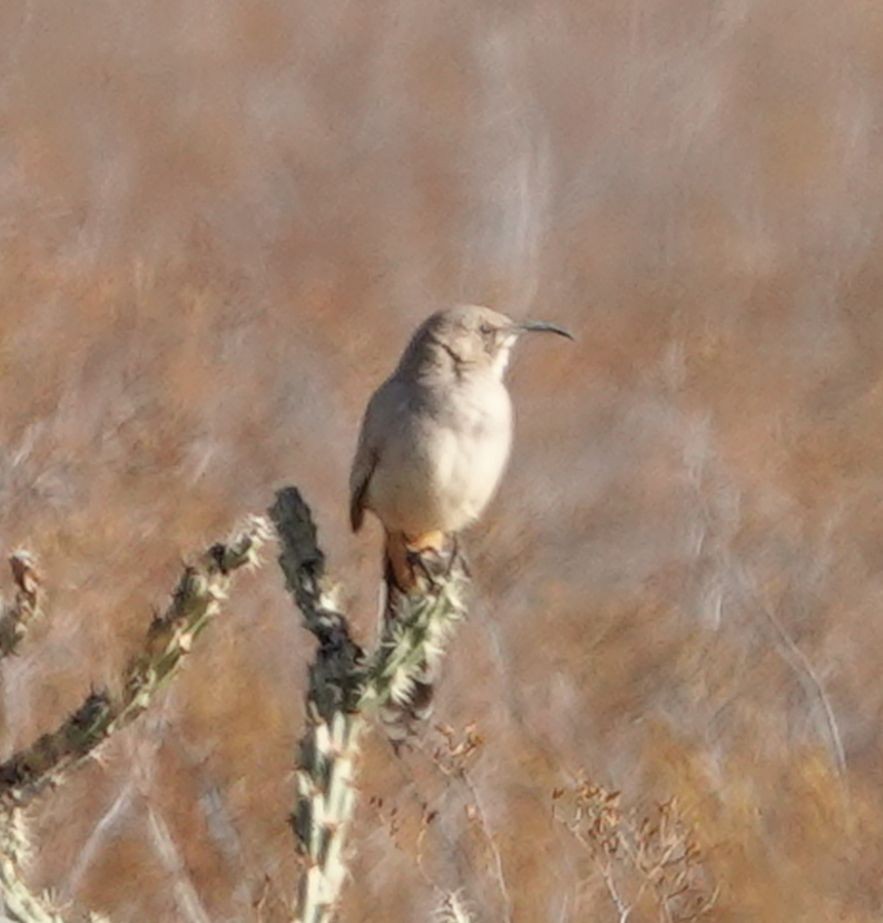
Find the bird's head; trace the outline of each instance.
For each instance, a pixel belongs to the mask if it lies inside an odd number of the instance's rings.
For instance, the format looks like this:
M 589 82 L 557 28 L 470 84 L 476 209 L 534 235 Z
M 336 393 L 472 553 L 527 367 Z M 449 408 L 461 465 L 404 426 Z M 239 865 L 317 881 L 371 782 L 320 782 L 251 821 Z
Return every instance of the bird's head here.
M 497 378 L 502 378 L 509 361 L 511 350 L 522 334 L 529 332 L 549 332 L 573 339 L 567 331 L 555 325 L 537 321 L 520 322 L 487 307 L 475 305 L 461 305 L 432 314 L 418 329 L 405 355 L 405 359 L 429 359 L 434 363 L 452 367 L 459 373 L 475 370 L 490 370 Z

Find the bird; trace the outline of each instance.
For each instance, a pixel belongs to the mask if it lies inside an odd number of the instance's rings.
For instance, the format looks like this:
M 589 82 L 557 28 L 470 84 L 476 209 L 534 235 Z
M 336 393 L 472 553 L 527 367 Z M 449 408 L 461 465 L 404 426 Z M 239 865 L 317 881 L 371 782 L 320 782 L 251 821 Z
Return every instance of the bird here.
M 399 595 L 419 591 L 417 565 L 425 570 L 426 556 L 432 553 L 441 558 L 449 542 L 454 546 L 447 556 L 450 567 L 459 556 L 457 534 L 480 518 L 497 489 L 509 457 L 512 440 L 512 404 L 504 379 L 513 346 L 524 332 L 548 332 L 574 339 L 565 329 L 550 323 L 537 321 L 519 322 L 488 307 L 462 304 L 433 314 L 417 328 L 391 376 L 376 390 L 366 406 L 350 476 L 350 519 L 353 532 L 361 530 L 367 510 L 375 515 L 384 528 L 384 635 L 393 628 Z M 406 701 L 392 703 L 381 711 L 381 719 L 396 750 L 430 714 L 438 663 L 426 659 L 415 671 Z
M 388 584 L 406 593 L 416 586 L 415 558 L 429 552 L 441 553 L 447 541 L 478 520 L 495 493 L 508 462 L 512 440 L 513 418 L 511 400 L 504 378 L 513 347 L 524 333 L 546 332 L 574 339 L 564 328 L 544 321 L 518 321 L 482 305 L 459 305 L 433 313 L 417 328 L 390 377 L 373 393 L 364 414 L 350 476 L 350 522 L 354 532 L 361 530 L 367 510 L 379 519 L 385 533 L 385 568 Z

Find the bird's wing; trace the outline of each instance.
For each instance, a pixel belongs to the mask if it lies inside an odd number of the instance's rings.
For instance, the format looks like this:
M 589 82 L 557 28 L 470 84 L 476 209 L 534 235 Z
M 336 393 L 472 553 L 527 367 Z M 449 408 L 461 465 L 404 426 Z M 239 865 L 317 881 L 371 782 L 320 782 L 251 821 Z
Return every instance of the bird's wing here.
M 377 457 L 376 453 L 367 449 L 365 443 L 360 439 L 350 476 L 350 521 L 353 532 L 359 532 L 364 519 L 365 500 L 371 477 L 377 462 Z
M 350 521 L 353 532 L 358 532 L 363 523 L 366 497 L 371 478 L 379 458 L 379 452 L 378 399 L 383 387 L 372 396 L 366 409 L 350 474 Z

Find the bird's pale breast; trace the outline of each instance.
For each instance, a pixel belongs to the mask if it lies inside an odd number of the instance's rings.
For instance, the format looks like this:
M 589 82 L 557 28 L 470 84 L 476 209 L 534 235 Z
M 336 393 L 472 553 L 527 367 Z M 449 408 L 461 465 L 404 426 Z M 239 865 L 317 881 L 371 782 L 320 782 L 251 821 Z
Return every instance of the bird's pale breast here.
M 448 382 L 444 389 L 424 388 L 416 398 L 413 392 L 399 403 L 386 435 L 368 491 L 367 504 L 390 529 L 416 534 L 438 530 L 446 532 L 458 531 L 477 519 L 493 495 L 507 462 L 511 441 L 512 417 L 510 398 L 503 383 L 495 378 L 483 377 L 476 381 L 462 381 L 452 388 Z

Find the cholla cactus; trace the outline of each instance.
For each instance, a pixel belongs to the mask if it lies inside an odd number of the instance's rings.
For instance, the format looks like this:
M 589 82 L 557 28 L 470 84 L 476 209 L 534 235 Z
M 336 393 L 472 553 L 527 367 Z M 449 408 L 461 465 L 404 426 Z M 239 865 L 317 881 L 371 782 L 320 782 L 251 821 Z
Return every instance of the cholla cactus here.
M 62 918 L 54 912 L 48 899 L 39 897 L 31 893 L 22 880 L 21 869 L 31 854 L 25 822 L 19 810 L 8 806 L 0 809 L 0 892 L 4 917 L 19 923 L 63 923 Z
M 281 541 L 280 564 L 306 625 L 319 642 L 309 673 L 306 726 L 299 748 L 297 802 L 292 820 L 304 866 L 295 913 L 298 923 L 331 923 L 346 875 L 345 846 L 357 796 L 354 783 L 360 740 L 370 712 L 413 712 L 415 690 L 432 682 L 451 632 L 466 613 L 465 598 L 468 579 L 464 563 L 455 550 L 443 571 L 421 581 L 416 591 L 388 599 L 385 629 L 375 652 L 368 658 L 351 638 L 346 617 L 340 612 L 337 592 L 324 575 L 324 562 L 309 509 L 295 489 L 280 491 L 271 514 Z M 62 915 L 49 897 L 36 897 L 25 887 L 22 869 L 28 854 L 23 809 L 46 786 L 55 785 L 115 731 L 127 725 L 149 706 L 157 692 L 175 673 L 196 639 L 218 612 L 234 570 L 257 562 L 257 553 L 270 534 L 266 520 L 254 517 L 229 543 L 214 545 L 183 573 L 167 611 L 152 622 L 140 653 L 127 665 L 117 696 L 105 691 L 93 692 L 61 726 L 0 765 L 0 894 L 7 917 L 17 923 L 63 923 Z M 39 583 L 30 558 L 19 554 L 12 561 L 18 592 L 14 606 L 7 610 L 9 645 L 0 644 L 0 654 L 13 651 L 39 606 Z M 459 894 L 446 894 L 437 919 L 454 923 L 472 923 Z M 90 923 L 103 923 L 91 914 Z
M 48 786 L 57 783 L 62 773 L 79 762 L 115 731 L 127 725 L 146 709 L 156 693 L 174 674 L 183 658 L 189 653 L 193 642 L 220 610 L 220 604 L 226 598 L 233 570 L 257 564 L 259 551 L 269 534 L 269 526 L 263 518 L 254 517 L 226 544 L 218 543 L 207 550 L 194 565 L 186 567 L 166 612 L 153 621 L 145 638 L 143 648 L 124 671 L 121 694 L 114 696 L 106 691 L 92 692 L 61 726 L 0 765 L 0 801 L 23 805 Z
M 434 916 L 434 923 L 474 923 L 473 918 L 470 914 L 464 900 L 458 892 L 453 892 L 444 895 L 443 899 Z
M 391 705 L 408 705 L 417 683 L 424 682 L 435 670 L 443 654 L 445 642 L 458 621 L 465 617 L 466 570 L 458 557 L 444 572 L 421 584 L 420 590 L 389 601 L 395 610 L 386 621 L 386 629 L 375 653 L 366 661 L 361 649 L 351 640 L 347 620 L 338 607 L 337 594 L 325 576 L 324 561 L 309 508 L 294 487 L 280 491 L 270 512 L 281 541 L 280 565 L 306 625 L 320 643 L 310 668 L 307 698 L 307 726 L 300 744 L 297 799 L 292 823 L 304 863 L 295 919 L 299 923 L 331 923 L 346 875 L 344 848 L 355 805 L 354 772 L 367 713 Z
M 342 853 L 355 801 L 353 775 L 363 723 L 358 707 L 363 657 L 361 649 L 351 639 L 347 620 L 339 610 L 336 592 L 324 574 L 324 555 L 318 547 L 315 528 L 309 508 L 295 489 L 289 487 L 279 492 L 270 513 L 280 539 L 279 561 L 289 589 L 302 613 L 305 626 L 317 638 L 318 647 L 309 671 L 305 730 L 299 746 L 296 806 L 291 820 L 304 864 L 297 901 L 297 920 L 303 923 L 325 923 L 330 920 L 346 874 Z
M 151 623 L 142 650 L 127 666 L 119 695 L 95 691 L 62 725 L 0 765 L 0 895 L 4 917 L 17 923 L 64 923 L 63 917 L 49 895 L 35 896 L 25 885 L 23 870 L 30 853 L 23 807 L 48 786 L 58 784 L 65 773 L 81 763 L 97 746 L 144 711 L 160 688 L 173 676 L 194 641 L 219 611 L 221 601 L 226 598 L 233 570 L 257 564 L 259 549 L 269 536 L 269 527 L 265 519 L 255 516 L 225 544 L 218 543 L 207 550 L 195 564 L 185 569 L 166 612 Z M 18 590 L 15 604 L 3 616 L 14 623 L 16 633 L 39 608 L 39 585 L 31 558 L 19 552 L 11 558 Z M 102 923 L 103 917 L 90 913 L 89 923 Z M 3 654 L 10 651 L 0 645 Z
M 445 651 L 446 644 L 459 622 L 466 617 L 466 597 L 468 578 L 463 560 L 455 548 L 450 550 L 448 559 L 418 581 L 415 591 L 404 594 L 390 587 L 381 639 L 368 667 L 360 707 L 377 710 L 391 739 L 396 743 L 406 739 L 430 712 L 433 689 Z
M 51 893 L 37 895 L 31 892 L 24 882 L 22 873 L 32 855 L 33 850 L 28 838 L 27 827 L 21 809 L 5 804 L 0 809 L 0 919 L 14 923 L 65 923 L 61 909 Z M 90 912 L 86 918 L 89 923 L 110 923 L 105 917 Z

